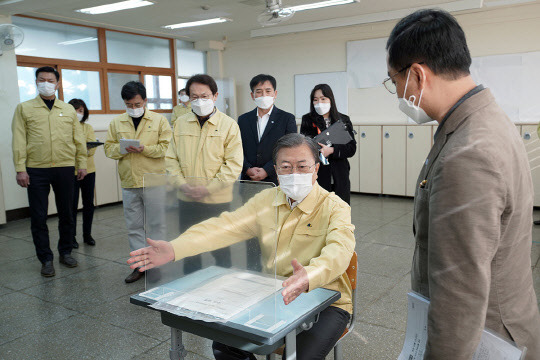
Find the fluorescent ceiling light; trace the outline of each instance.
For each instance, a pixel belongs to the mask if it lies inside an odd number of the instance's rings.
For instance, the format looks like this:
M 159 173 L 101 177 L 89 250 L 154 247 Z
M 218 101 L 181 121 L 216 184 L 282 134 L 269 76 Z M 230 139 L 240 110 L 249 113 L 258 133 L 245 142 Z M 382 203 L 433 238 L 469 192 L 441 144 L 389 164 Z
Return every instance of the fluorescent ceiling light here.
M 227 18 L 219 17 L 220 18 L 215 18 L 198 21 L 188 22 L 170 25 L 163 26 L 163 28 L 171 29 L 175 29 L 199 26 L 226 22 L 232 21 L 233 20 Z
M 58 43 L 58 45 L 70 45 L 77 44 L 85 42 L 93 41 L 97 41 L 97 38 L 93 37 L 86 37 L 88 38 L 83 38 L 74 40 L 66 41 Z
M 328 1 L 323 1 L 309 4 L 294 6 L 286 8 L 297 12 L 297 11 L 310 10 L 325 7 L 340 5 L 349 4 L 357 1 L 355 0 L 326 0 Z
M 146 6 L 155 4 L 153 2 L 145 0 L 126 0 L 128 1 L 123 1 L 115 3 L 98 6 L 76 10 L 78 12 L 94 15 L 96 14 L 100 14 L 118 11 Z

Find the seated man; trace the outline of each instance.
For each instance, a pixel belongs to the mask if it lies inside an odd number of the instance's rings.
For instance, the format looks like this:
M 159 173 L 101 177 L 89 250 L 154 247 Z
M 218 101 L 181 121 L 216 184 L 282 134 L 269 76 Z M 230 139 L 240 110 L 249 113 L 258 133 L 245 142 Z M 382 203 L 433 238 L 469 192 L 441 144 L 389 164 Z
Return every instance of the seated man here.
M 288 278 L 283 284 L 283 300 L 287 305 L 302 293 L 321 287 L 341 292 L 341 298 L 320 314 L 319 320 L 310 330 L 300 333 L 296 338 L 298 359 L 324 359 L 341 336 L 349 320 L 352 309 L 352 292 L 350 280 L 345 272 L 354 251 L 355 243 L 350 207 L 336 195 L 321 188 L 316 182 L 319 166 L 318 145 L 303 135 L 292 133 L 279 138 L 274 148 L 273 160 L 281 187 L 263 190 L 234 212 L 224 212 L 218 217 L 209 219 L 193 226 L 171 242 L 147 239 L 150 246 L 131 252 L 128 262 L 132 269 L 143 271 L 189 256 L 227 246 L 255 237 L 259 239 L 263 256 L 263 268 L 272 272 L 276 261 L 277 274 Z M 215 359 L 255 359 L 253 354 L 218 343 L 213 343 Z M 277 256 L 274 251 L 276 229 L 278 229 Z M 277 226 L 271 215 L 277 213 Z

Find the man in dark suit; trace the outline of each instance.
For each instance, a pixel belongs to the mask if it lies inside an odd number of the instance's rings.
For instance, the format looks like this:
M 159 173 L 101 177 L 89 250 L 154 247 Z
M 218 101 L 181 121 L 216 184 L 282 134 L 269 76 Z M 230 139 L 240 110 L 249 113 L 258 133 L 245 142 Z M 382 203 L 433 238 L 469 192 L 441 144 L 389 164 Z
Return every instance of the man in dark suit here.
M 278 186 L 277 176 L 272 159 L 272 154 L 274 146 L 281 137 L 289 133 L 296 133 L 297 129 L 294 115 L 277 108 L 274 104 L 277 95 L 275 78 L 271 75 L 259 74 L 250 81 L 251 96 L 257 107 L 253 110 L 241 115 L 238 120 L 242 141 L 244 157 L 241 180 L 272 182 Z M 259 243 L 256 239 L 246 241 L 247 249 L 247 265 L 250 270 L 261 271 L 261 251 Z M 245 193 L 245 197 L 250 198 L 253 194 Z
M 259 74 L 250 81 L 251 95 L 257 107 L 253 110 L 241 115 L 238 120 L 238 124 L 240 128 L 244 155 L 244 160 L 241 179 L 244 180 L 272 182 L 277 185 L 277 178 L 272 161 L 272 150 L 277 140 L 286 134 L 290 133 L 297 132 L 295 117 L 294 115 L 277 108 L 274 104 L 277 95 L 275 78 L 271 75 Z

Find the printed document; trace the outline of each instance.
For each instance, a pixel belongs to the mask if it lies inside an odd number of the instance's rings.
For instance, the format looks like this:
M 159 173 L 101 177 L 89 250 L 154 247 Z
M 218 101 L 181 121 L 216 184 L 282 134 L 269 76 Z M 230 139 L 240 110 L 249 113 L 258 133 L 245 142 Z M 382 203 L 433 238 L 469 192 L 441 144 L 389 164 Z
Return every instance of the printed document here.
M 408 292 L 408 313 L 407 326 L 404 344 L 398 360 L 423 360 L 427 341 L 427 326 L 429 302 L 426 298 L 414 292 Z M 495 333 L 485 329 L 482 334 L 478 347 L 472 358 L 474 360 L 518 360 L 524 357 L 525 351 L 518 348 L 510 342 L 500 337 Z
M 136 147 L 140 147 L 140 141 L 135 139 L 121 139 L 119 140 L 120 146 L 120 153 L 123 154 L 127 154 L 128 152 L 126 149 L 127 147 L 132 146 Z
M 231 318 L 267 297 L 275 293 L 281 286 L 282 281 L 263 276 L 245 272 L 233 272 L 235 273 L 226 274 L 208 282 L 203 285 L 174 298 L 169 299 L 165 302 L 169 310 L 172 306 L 187 314 L 196 314 L 220 319 L 225 321 Z

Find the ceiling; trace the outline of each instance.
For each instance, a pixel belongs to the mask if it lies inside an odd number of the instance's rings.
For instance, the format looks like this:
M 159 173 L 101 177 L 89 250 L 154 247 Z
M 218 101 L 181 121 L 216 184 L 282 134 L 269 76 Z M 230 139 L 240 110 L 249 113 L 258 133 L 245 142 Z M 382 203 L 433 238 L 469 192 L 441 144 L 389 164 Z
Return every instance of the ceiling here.
M 98 15 L 89 15 L 76 12 L 73 10 L 117 2 L 121 0 L 0 0 L 0 14 L 9 15 L 21 14 L 50 19 L 140 33 L 180 38 L 191 41 L 208 40 L 222 40 L 225 36 L 229 40 L 249 39 L 253 30 L 260 31 L 261 27 L 255 18 L 265 9 L 265 0 L 152 0 L 155 5 Z M 298 26 L 314 26 L 318 23 L 331 20 L 338 24 L 340 18 L 349 19 L 356 17 L 362 22 L 366 15 L 375 14 L 379 15 L 389 13 L 397 13 L 401 10 L 419 7 L 451 6 L 476 1 L 474 0 L 362 0 L 357 3 L 299 12 L 289 21 L 266 29 L 289 28 L 298 30 Z M 230 22 L 186 29 L 172 30 L 164 29 L 160 26 L 171 24 L 205 19 L 214 17 L 226 17 L 234 20 Z M 483 0 L 484 7 L 491 5 L 504 6 L 540 1 L 522 0 Z M 283 6 L 292 6 L 316 2 L 322 0 L 283 0 Z M 476 0 L 480 4 L 482 0 Z

